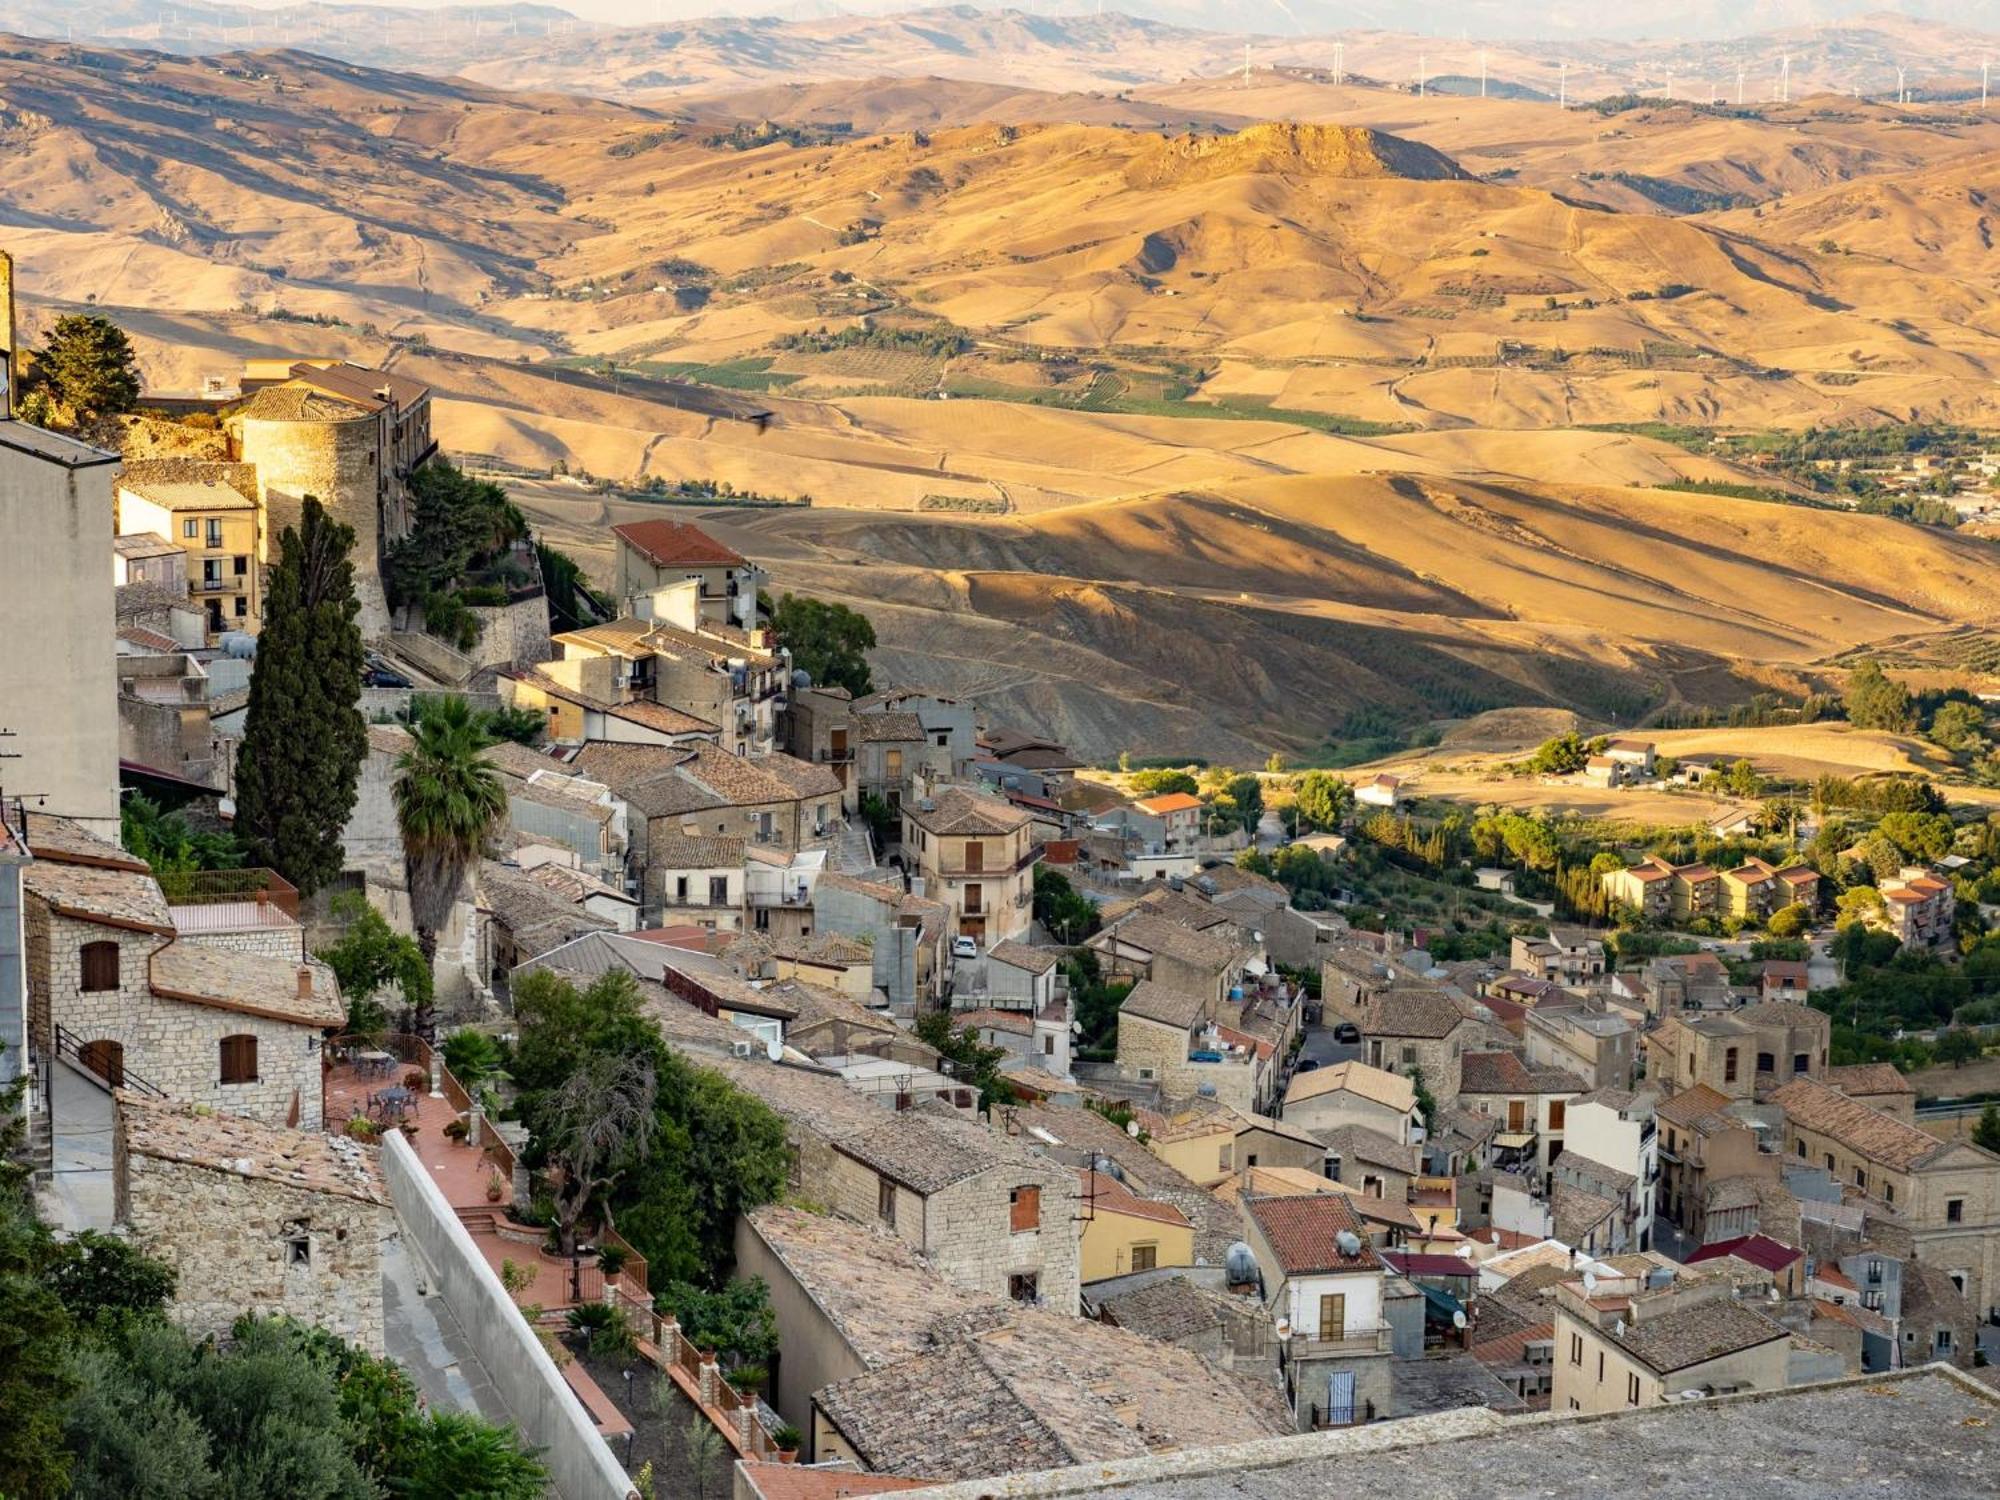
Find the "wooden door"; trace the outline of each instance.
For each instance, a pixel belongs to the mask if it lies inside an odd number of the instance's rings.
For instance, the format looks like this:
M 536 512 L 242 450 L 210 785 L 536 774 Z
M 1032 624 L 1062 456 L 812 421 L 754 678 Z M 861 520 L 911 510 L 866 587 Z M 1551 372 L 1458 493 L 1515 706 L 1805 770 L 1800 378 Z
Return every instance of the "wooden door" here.
M 84 1067 L 111 1088 L 120 1088 L 124 1084 L 122 1043 L 110 1040 L 94 1040 L 83 1045 L 79 1050 L 79 1059 Z

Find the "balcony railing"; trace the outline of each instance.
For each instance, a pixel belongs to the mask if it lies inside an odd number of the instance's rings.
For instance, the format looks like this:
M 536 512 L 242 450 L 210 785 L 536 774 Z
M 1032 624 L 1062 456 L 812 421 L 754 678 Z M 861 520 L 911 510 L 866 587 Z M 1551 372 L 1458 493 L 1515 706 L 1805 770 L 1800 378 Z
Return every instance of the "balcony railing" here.
M 1383 1353 L 1391 1352 L 1393 1345 L 1393 1331 L 1387 1324 L 1371 1329 L 1357 1329 L 1337 1337 L 1325 1337 L 1295 1333 L 1287 1342 L 1289 1357 L 1295 1359 Z
M 276 871 L 266 868 L 165 872 L 157 879 L 169 907 L 230 906 L 250 903 L 273 906 L 295 921 L 299 910 L 299 892 Z
M 1376 1409 L 1371 1399 L 1343 1406 L 1323 1406 L 1314 1402 L 1310 1407 L 1310 1420 L 1313 1430 L 1327 1430 L 1371 1423 L 1376 1420 Z

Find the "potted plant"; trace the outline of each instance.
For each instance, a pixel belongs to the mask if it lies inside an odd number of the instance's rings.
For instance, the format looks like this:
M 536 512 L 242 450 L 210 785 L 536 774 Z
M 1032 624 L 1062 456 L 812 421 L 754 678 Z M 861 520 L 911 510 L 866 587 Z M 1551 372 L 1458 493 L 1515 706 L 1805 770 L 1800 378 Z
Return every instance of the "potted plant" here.
M 615 1280 L 621 1272 L 627 1258 L 627 1253 L 623 1248 L 613 1245 L 605 1245 L 600 1248 L 598 1255 L 599 1267 L 606 1280 Z
M 728 1384 L 745 1396 L 754 1396 L 763 1386 L 767 1377 L 767 1370 L 762 1365 L 743 1365 L 727 1372 L 724 1378 Z
M 443 1133 L 447 1139 L 457 1142 L 464 1142 L 469 1137 L 469 1123 L 465 1117 L 460 1116 L 447 1123 L 443 1128 Z
M 499 1172 L 495 1170 L 489 1174 L 486 1190 L 486 1200 L 490 1203 L 499 1203 L 504 1195 L 504 1182 Z
M 402 1086 L 415 1094 L 428 1093 L 430 1081 L 427 1070 L 413 1068 L 404 1074 L 402 1080 Z
M 801 1445 L 803 1436 L 799 1429 L 790 1424 L 783 1424 L 769 1434 L 780 1462 L 789 1463 L 794 1461 Z
M 379 1127 L 373 1122 L 360 1116 L 350 1117 L 343 1128 L 346 1135 L 356 1140 L 369 1141 L 375 1140 L 380 1134 Z

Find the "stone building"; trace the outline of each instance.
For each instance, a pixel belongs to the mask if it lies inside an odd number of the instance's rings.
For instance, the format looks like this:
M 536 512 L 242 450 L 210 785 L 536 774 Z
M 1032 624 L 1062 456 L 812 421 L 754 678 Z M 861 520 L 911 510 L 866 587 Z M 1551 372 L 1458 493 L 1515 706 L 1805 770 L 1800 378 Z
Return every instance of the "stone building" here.
M 1797 1078 L 1819 1078 L 1827 1068 L 1831 1021 L 1827 1014 L 1793 1001 L 1755 1003 L 1722 1015 L 1670 1015 L 1644 1037 L 1648 1079 L 1675 1093 L 1703 1084 L 1732 1099 L 1747 1100 Z
M 659 591 L 692 579 L 698 583 L 699 618 L 708 623 L 749 627 L 756 619 L 756 596 L 764 571 L 695 525 L 670 519 L 651 519 L 613 526 L 615 542 L 614 595 L 622 612 L 639 613 L 639 605 Z
M 214 645 L 225 632 L 244 631 L 255 635 L 261 625 L 261 563 L 269 560 L 258 499 L 215 477 L 174 481 L 126 477 L 117 487 L 117 525 L 121 536 L 162 536 L 177 542 L 186 557 L 184 573 L 192 602 L 205 613 L 207 644 Z
M 56 842 L 39 832 L 54 820 L 31 819 L 29 843 L 36 857 L 22 874 L 30 1043 L 37 1056 L 63 1059 L 105 1083 L 314 1130 L 321 1124 L 320 1035 L 346 1018 L 336 979 L 322 963 L 286 960 L 177 937 L 170 910 L 148 869 L 110 845 L 75 834 Z
M 0 550 L 0 594 L 9 627 L 21 636 L 0 652 L 0 728 L 7 729 L 6 785 L 35 792 L 39 805 L 113 838 L 119 827 L 119 723 L 113 653 L 114 583 L 103 550 L 111 528 L 117 456 L 6 417 L 0 405 L 0 525 L 7 542 Z
M 1142 908 L 1088 940 L 1110 973 L 1137 976 L 1175 990 L 1222 1000 L 1241 983 L 1247 968 L 1259 958 L 1259 948 L 1247 932 L 1220 914 L 1211 914 L 1200 928 Z
M 224 1334 L 241 1314 L 285 1314 L 380 1354 L 384 1349 L 381 1253 L 397 1228 L 375 1149 L 342 1136 L 279 1128 L 186 1105 L 154 1102 L 120 1091 L 116 1104 L 113 1145 L 114 1214 L 137 1248 L 174 1268 L 179 1281 L 170 1316 L 197 1335 Z
M 948 907 L 950 932 L 986 946 L 1026 936 L 1032 920 L 1033 871 L 1041 853 L 1033 838 L 1031 817 L 1003 800 L 950 785 L 934 795 L 904 802 L 902 843 L 905 861 L 924 879 L 924 894 Z
M 1591 1287 L 1565 1281 L 1555 1288 L 1555 1362 L 1552 1411 L 1597 1414 L 1658 1405 L 1688 1389 L 1713 1395 L 1783 1390 L 1790 1382 L 1792 1339 L 1786 1328 L 1734 1298 L 1726 1281 L 1682 1291 L 1677 1285 L 1648 1295 L 1645 1284 L 1634 1279 L 1594 1277 Z
M 1819 1083 L 1801 1078 L 1776 1091 L 1769 1099 L 1784 1111 L 1784 1154 L 1795 1163 L 1822 1167 L 1853 1196 L 1879 1204 L 1907 1239 L 1912 1258 L 1943 1270 L 1982 1316 L 2000 1306 L 2000 1157 L 1968 1141 L 1946 1141 Z

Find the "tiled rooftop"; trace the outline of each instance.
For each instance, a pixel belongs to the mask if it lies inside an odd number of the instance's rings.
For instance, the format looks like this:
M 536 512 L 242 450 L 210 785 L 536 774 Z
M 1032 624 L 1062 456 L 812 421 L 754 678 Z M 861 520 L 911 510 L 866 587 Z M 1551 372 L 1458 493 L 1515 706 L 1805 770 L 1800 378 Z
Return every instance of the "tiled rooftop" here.
M 1864 1103 L 1809 1079 L 1796 1079 L 1770 1094 L 1770 1101 L 1783 1109 L 1788 1123 L 1832 1137 L 1860 1155 L 1893 1169 L 1906 1170 L 1920 1165 L 1947 1148 L 1944 1141 Z
M 127 1152 L 378 1204 L 390 1202 L 375 1148 L 341 1135 L 287 1129 L 183 1104 L 156 1103 L 122 1091 L 116 1099 Z
M 179 940 L 153 951 L 150 962 L 151 987 L 156 994 L 182 1001 L 316 1027 L 339 1026 L 347 1017 L 333 970 L 319 960 L 296 961 Z
M 1407 1112 L 1415 1106 L 1414 1086 L 1409 1078 L 1354 1060 L 1349 1060 L 1295 1075 L 1286 1093 L 1285 1101 L 1288 1105 L 1343 1090 L 1401 1112 Z
M 1243 1199 L 1243 1209 L 1262 1231 L 1282 1271 L 1289 1276 L 1382 1269 L 1382 1263 L 1343 1194 L 1315 1194 L 1264 1198 L 1254 1196 Z M 1345 1231 L 1359 1238 L 1359 1248 L 1351 1255 L 1339 1247 L 1338 1236 Z
M 1141 913 L 1124 920 L 1112 931 L 1118 943 L 1219 973 L 1249 957 L 1253 950 L 1233 925 L 1217 924 L 1201 932 L 1163 916 Z
M 1023 827 L 1031 820 L 1030 815 L 1016 808 L 1001 798 L 953 786 L 940 789 L 928 808 L 914 801 L 905 801 L 905 815 L 933 836 L 995 836 L 1011 833 Z
M 50 858 L 38 858 L 24 869 L 23 882 L 25 889 L 45 900 L 54 911 L 75 918 L 128 929 L 170 934 L 175 931 L 169 909 L 156 881 L 148 872 L 94 865 L 62 863 Z M 36 849 L 37 826 L 30 824 L 30 848 Z
M 1787 1336 L 1785 1328 L 1725 1295 L 1684 1308 L 1625 1324 L 1622 1333 L 1604 1328 L 1603 1334 L 1660 1375 L 1664 1376 Z
M 1172 989 L 1148 979 L 1139 981 L 1120 1004 L 1120 1016 L 1132 1016 L 1179 1028 L 1190 1028 L 1206 1014 L 1209 1003 L 1203 996 L 1187 991 Z
M 613 526 L 613 533 L 656 565 L 743 566 L 745 558 L 695 525 L 668 519 L 650 519 Z

